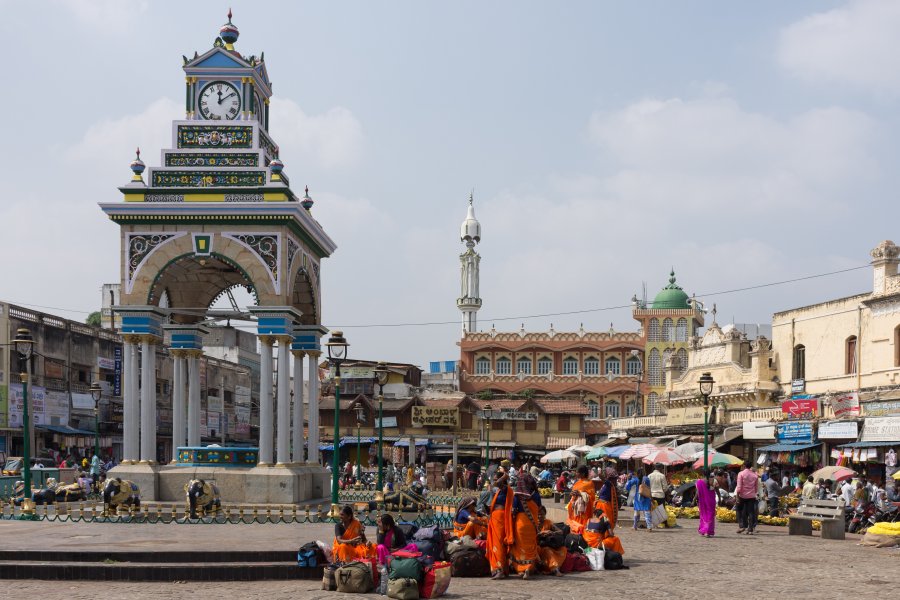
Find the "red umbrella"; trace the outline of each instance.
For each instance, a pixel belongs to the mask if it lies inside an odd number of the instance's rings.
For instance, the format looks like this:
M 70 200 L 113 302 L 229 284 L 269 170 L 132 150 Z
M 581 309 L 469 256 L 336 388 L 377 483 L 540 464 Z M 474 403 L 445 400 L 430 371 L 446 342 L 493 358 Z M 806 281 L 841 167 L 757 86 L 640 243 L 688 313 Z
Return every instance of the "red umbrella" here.
M 673 451 L 668 449 L 660 449 L 645 457 L 642 462 L 649 465 L 654 464 L 661 464 L 667 466 L 677 465 L 685 463 L 685 459 L 681 456 Z

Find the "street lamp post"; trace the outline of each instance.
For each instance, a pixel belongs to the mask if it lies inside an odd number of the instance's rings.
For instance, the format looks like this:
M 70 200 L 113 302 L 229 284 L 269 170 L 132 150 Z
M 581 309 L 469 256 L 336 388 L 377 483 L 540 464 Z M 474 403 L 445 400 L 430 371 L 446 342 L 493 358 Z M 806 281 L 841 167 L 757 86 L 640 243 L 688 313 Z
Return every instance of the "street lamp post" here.
M 704 410 L 704 476 L 708 473 L 709 456 L 708 451 L 708 433 L 709 397 L 712 392 L 714 380 L 709 372 L 704 372 L 699 379 L 699 387 L 702 398 Z
M 642 380 L 643 368 L 643 364 L 639 357 L 640 352 L 636 349 L 631 349 L 631 356 L 638 360 L 639 368 L 637 375 L 635 397 L 635 410 L 636 408 L 635 416 L 639 416 L 643 413 L 642 401 L 640 394 L 640 387 Z
M 31 377 L 31 359 L 34 347 L 34 340 L 29 330 L 25 328 L 19 328 L 15 336 L 14 343 L 15 348 L 25 365 L 25 371 L 19 373 L 23 389 L 23 409 L 22 413 L 23 425 L 23 441 L 24 445 L 22 470 L 24 488 L 22 505 L 24 514 L 22 518 L 30 518 L 35 513 L 31 498 L 32 494 L 30 457 L 31 451 L 30 447 L 31 441 L 31 420 L 28 409 L 29 405 L 28 388 Z
M 490 463 L 490 433 L 491 425 L 490 421 L 492 413 L 492 408 L 489 403 L 484 406 L 486 437 L 485 467 L 485 472 L 486 474 Z
M 357 425 L 357 442 L 356 465 L 356 482 L 354 487 L 357 489 L 361 489 L 361 445 L 360 428 L 364 418 L 364 406 L 361 401 L 354 404 L 354 409 L 356 413 Z
M 102 397 L 102 389 L 98 381 L 94 381 L 90 387 L 90 392 L 95 404 L 94 410 L 95 420 L 95 456 L 100 457 L 99 428 L 99 417 L 100 401 Z
M 378 415 L 379 423 L 378 439 L 377 458 L 378 462 L 377 491 L 380 492 L 383 490 L 383 458 L 382 454 L 383 438 L 383 389 L 389 377 L 389 372 L 385 362 L 379 361 L 373 370 L 375 381 L 379 386 L 379 411 Z
M 341 373 L 340 368 L 342 363 L 346 358 L 349 345 L 342 331 L 334 331 L 326 344 L 329 362 L 335 366 L 335 375 L 334 379 L 335 385 L 334 426 L 332 469 L 332 506 L 331 517 L 337 518 L 339 510 L 339 458 L 338 453 L 340 433 L 339 429 L 340 399 L 340 381 Z

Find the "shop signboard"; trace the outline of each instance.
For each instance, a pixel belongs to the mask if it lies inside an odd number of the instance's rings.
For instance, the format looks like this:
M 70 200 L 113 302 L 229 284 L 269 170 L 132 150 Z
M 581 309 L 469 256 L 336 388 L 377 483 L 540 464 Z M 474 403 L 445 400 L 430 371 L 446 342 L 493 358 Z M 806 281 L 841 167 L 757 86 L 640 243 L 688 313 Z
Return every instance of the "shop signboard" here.
M 207 427 L 210 432 L 214 431 L 216 435 L 221 435 L 220 422 L 220 414 L 216 412 L 207 412 Z M 214 435 L 211 432 L 210 435 Z
M 72 393 L 72 408 L 78 410 L 88 410 L 92 411 L 95 407 L 95 403 L 92 395 L 83 393 Z
M 850 439 L 855 440 L 858 436 L 858 423 L 855 421 L 833 421 L 820 424 L 818 428 L 818 435 L 819 439 Z
M 805 420 L 815 418 L 819 416 L 819 399 L 807 397 L 805 398 L 795 397 L 790 400 L 782 402 L 782 410 L 783 418 L 790 420 Z
M 836 418 L 840 418 L 858 416 L 860 412 L 860 409 L 858 393 L 854 392 L 837 396 L 831 399 L 831 405 Z
M 49 425 L 59 425 L 63 426 L 68 425 L 69 417 L 69 400 L 68 393 L 63 391 L 47 391 L 45 394 L 45 423 Z M 91 411 L 94 407 L 93 399 L 91 396 Z
M 900 417 L 876 417 L 872 418 L 866 418 L 860 441 L 865 442 L 900 442 Z
M 805 391 L 805 379 L 793 379 L 791 382 L 791 394 L 803 394 Z
M 701 406 L 693 406 L 684 408 L 684 425 L 703 424 L 704 422 L 705 409 Z
M 116 346 L 114 353 L 114 378 L 113 395 L 117 397 L 121 397 L 122 363 L 122 350 L 121 346 Z
M 777 440 L 784 443 L 810 444 L 814 442 L 814 436 L 813 427 L 811 422 L 786 422 L 777 424 L 776 432 Z
M 98 368 L 108 370 L 115 370 L 115 359 L 106 357 L 97 357 L 97 364 Z
M 207 396 L 207 410 L 211 412 L 220 413 L 224 413 L 224 406 L 223 399 L 218 396 Z
M 9 384 L 8 389 L 8 427 L 13 428 L 20 428 L 24 425 L 22 419 L 23 413 L 23 387 L 21 383 Z M 29 414 L 34 425 L 41 425 L 45 424 L 44 416 L 45 388 L 38 386 L 29 386 L 28 390 L 29 398 Z
M 876 402 L 868 402 L 863 404 L 864 411 L 867 416 L 877 416 L 900 415 L 900 401 L 880 401 Z
M 490 411 L 490 420 L 505 420 L 528 421 L 537 421 L 538 416 L 536 412 L 517 411 L 511 410 L 503 409 L 499 411 L 495 410 Z M 484 420 L 485 416 L 484 411 L 481 411 L 480 417 Z
M 685 424 L 685 408 L 669 408 L 665 416 L 665 426 L 669 427 L 674 426 L 679 426 Z
M 412 423 L 413 427 L 447 427 L 456 428 L 459 424 L 459 411 L 458 407 L 444 407 L 412 406 Z
M 765 421 L 745 421 L 742 425 L 742 435 L 745 440 L 766 440 L 770 441 L 775 439 L 775 424 Z
M 250 432 L 251 408 L 249 402 L 245 405 L 236 403 L 234 408 L 235 412 L 235 426 L 234 433 L 238 435 L 248 435 Z
M 251 395 L 250 388 L 245 386 L 235 386 L 234 397 L 234 404 L 249 407 L 251 403 Z

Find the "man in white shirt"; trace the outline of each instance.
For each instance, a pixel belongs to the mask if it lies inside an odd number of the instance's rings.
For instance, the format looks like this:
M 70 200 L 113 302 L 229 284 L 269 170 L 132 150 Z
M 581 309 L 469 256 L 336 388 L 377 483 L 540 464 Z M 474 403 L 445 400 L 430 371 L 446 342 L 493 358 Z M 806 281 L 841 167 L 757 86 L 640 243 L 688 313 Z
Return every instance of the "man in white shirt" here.
M 852 500 L 854 491 L 854 487 L 849 480 L 845 480 L 841 487 L 841 497 L 844 502 L 845 507 L 850 507 Z
M 665 505 L 665 492 L 667 485 L 666 477 L 660 470 L 662 466 L 658 464 L 654 466 L 654 471 L 650 473 L 649 477 L 652 498 L 657 501 L 660 505 Z

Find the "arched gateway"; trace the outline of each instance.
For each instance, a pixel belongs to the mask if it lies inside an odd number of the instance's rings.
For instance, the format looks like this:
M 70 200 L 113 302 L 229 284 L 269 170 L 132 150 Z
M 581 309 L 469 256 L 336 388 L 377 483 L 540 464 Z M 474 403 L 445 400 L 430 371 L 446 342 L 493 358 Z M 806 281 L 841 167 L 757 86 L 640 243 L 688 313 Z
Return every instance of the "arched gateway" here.
M 294 502 L 322 495 L 326 472 L 318 466 L 318 382 L 316 362 L 324 329 L 321 325 L 320 262 L 337 248 L 310 213 L 313 203 L 307 191 L 301 199 L 291 190 L 277 147 L 268 132 L 271 85 L 263 56 L 244 56 L 233 47 L 240 33 L 229 18 L 209 51 L 185 60 L 186 119 L 172 122 L 172 147 L 161 152 L 160 166 L 147 169 L 139 154 L 131 164 L 132 181 L 121 189 L 125 202 L 99 205 L 121 229 L 121 302 L 115 309 L 120 314 L 124 339 L 124 426 L 122 471 L 141 485 L 144 499 L 182 499 L 180 480 L 210 468 L 227 500 L 253 502 Z M 261 353 L 258 466 L 248 470 L 156 465 L 155 346 L 167 344 L 174 361 L 173 392 L 173 448 L 200 446 L 200 382 L 198 357 L 202 356 L 205 311 L 223 292 L 236 285 L 246 286 L 257 302 L 248 310 L 256 316 Z M 303 358 L 307 359 L 309 386 L 309 440 L 304 439 Z M 277 379 L 273 384 L 273 352 L 279 355 Z M 294 389 L 290 390 L 289 365 L 293 353 Z

